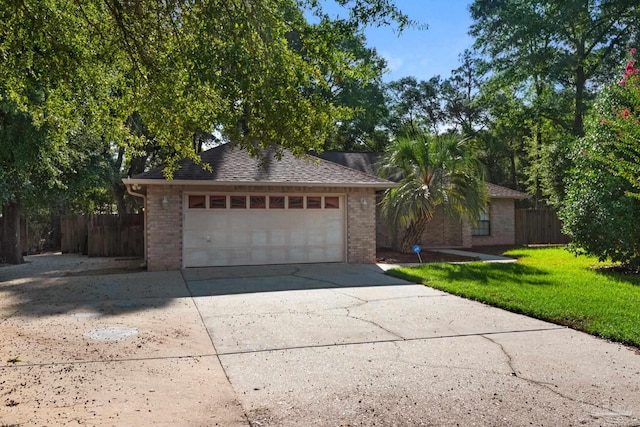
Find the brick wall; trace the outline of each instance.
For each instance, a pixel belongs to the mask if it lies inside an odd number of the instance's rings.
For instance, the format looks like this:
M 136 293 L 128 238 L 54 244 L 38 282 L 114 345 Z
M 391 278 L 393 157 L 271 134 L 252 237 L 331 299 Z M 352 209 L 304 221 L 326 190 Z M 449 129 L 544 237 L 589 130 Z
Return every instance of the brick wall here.
M 433 218 L 429 222 L 419 242 L 415 242 L 426 248 L 432 248 L 471 247 L 471 230 L 470 226 L 459 221 L 454 220 L 446 215 L 441 208 L 438 208 Z M 393 248 L 398 250 L 402 237 L 402 232 L 392 233 L 387 224 L 382 218 L 380 212 L 380 205 L 378 204 L 376 211 L 376 235 L 378 247 Z
M 462 226 L 461 221 L 452 219 L 449 215 L 446 215 L 443 209 L 439 207 L 436 211 L 433 218 L 428 223 L 420 243 L 424 246 L 432 248 L 445 247 L 460 247 L 463 245 Z
M 376 256 L 376 197 L 374 189 L 355 189 L 347 194 L 347 263 L 374 263 Z
M 182 191 L 180 187 L 172 186 L 149 186 L 147 190 L 147 225 L 146 229 L 147 235 L 147 262 L 148 270 L 152 271 L 181 269 L 182 265 Z M 166 203 L 162 202 L 166 196 Z
M 381 202 L 385 193 L 379 191 L 376 195 L 376 241 L 377 247 L 382 248 L 393 248 L 397 247 L 397 233 L 392 233 L 390 228 L 387 223 L 384 219 L 381 214 Z
M 507 245 L 511 245 L 515 244 L 515 220 L 514 199 L 491 199 L 489 207 L 490 229 L 490 236 L 472 236 L 472 246 Z
M 259 186 L 250 187 L 244 186 L 205 187 L 199 186 L 148 186 L 147 191 L 147 264 L 150 271 L 182 269 L 182 220 L 183 192 L 239 192 L 291 194 L 327 193 L 345 194 L 346 207 L 345 211 L 347 224 L 346 237 L 347 263 L 375 263 L 376 213 L 375 191 L 371 189 L 350 189 L 330 187 L 321 187 L 315 188 L 299 187 Z M 165 205 L 162 201 L 166 195 L 167 201 Z

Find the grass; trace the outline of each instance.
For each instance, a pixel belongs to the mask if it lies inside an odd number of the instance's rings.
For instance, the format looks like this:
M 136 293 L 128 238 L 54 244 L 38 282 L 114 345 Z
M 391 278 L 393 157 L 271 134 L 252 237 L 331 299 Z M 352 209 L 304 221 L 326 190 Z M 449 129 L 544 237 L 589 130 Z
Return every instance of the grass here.
M 640 347 L 640 275 L 619 273 L 609 269 L 594 258 L 573 256 L 561 247 L 510 250 L 506 255 L 518 258 L 518 262 L 509 264 L 490 264 L 477 262 L 466 264 L 430 264 L 414 268 L 402 268 L 389 271 L 391 275 L 495 306 L 590 333 L 611 340 Z

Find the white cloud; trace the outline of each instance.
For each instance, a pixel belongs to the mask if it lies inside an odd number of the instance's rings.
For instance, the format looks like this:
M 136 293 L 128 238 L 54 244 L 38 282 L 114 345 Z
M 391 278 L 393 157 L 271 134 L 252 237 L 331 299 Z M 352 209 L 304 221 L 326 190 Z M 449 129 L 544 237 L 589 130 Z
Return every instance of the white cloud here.
M 403 68 L 405 62 L 403 57 L 395 56 L 388 52 L 380 52 L 379 54 L 385 59 L 387 63 L 387 67 L 392 74 L 398 71 Z

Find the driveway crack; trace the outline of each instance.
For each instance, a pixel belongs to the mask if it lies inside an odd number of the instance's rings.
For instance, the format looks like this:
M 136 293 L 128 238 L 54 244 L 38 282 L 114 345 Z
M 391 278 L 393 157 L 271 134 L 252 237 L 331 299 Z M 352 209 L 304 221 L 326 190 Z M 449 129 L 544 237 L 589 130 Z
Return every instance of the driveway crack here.
M 216 347 L 214 338 L 204 319 L 204 317 L 197 303 L 193 294 L 190 289 L 182 271 L 180 271 L 181 277 L 190 296 L 191 303 L 195 309 L 208 336 L 217 360 L 229 386 L 234 393 L 234 399 L 236 403 L 242 410 L 242 414 L 247 425 L 251 425 L 247 409 L 242 404 L 238 396 L 237 390 L 236 390 L 222 361 L 219 353 Z
M 320 279 L 314 276 L 311 277 L 300 274 L 299 275 L 300 271 L 299 268 L 295 268 L 294 272 L 289 275 L 293 276 L 310 280 L 316 281 L 316 282 L 329 284 L 338 287 L 345 287 L 344 285 L 339 283 L 328 280 L 322 279 Z
M 405 338 L 390 330 L 384 327 L 378 323 L 374 321 L 356 316 L 351 313 L 351 309 L 366 304 L 366 303 L 356 305 L 351 307 L 345 307 L 344 309 L 347 313 L 347 317 L 367 323 L 373 325 L 382 330 L 386 332 L 401 341 L 406 341 Z
M 502 344 L 486 335 L 481 335 L 481 337 L 498 346 L 503 354 L 507 359 L 507 363 L 511 372 L 511 375 L 523 381 L 538 387 L 544 388 L 557 396 L 574 403 L 585 405 L 592 408 L 592 409 L 600 411 L 601 416 L 614 416 L 627 418 L 634 423 L 640 421 L 640 419 L 633 417 L 631 412 L 625 412 L 612 409 L 612 408 L 596 404 L 567 395 L 559 391 L 556 384 L 537 380 L 523 376 L 515 369 L 513 356 L 508 352 Z M 599 415 L 593 414 L 591 415 L 596 417 Z

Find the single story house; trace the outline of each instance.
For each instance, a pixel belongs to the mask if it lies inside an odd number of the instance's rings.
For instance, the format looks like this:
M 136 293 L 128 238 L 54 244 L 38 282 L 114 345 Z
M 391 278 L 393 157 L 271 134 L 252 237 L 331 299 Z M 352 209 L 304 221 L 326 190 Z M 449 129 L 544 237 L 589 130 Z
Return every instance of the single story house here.
M 261 159 L 253 158 L 244 150 L 225 144 L 201 153 L 202 162 L 212 165 L 211 173 L 189 160 L 183 160 L 171 180 L 166 180 L 160 167 L 122 181 L 130 194 L 143 198 L 145 217 L 145 256 L 148 270 L 170 270 L 190 267 L 327 262 L 374 263 L 376 254 L 376 193 L 397 184 L 372 175 L 315 157 L 298 158 L 285 150 L 280 160 L 270 151 L 266 151 Z
M 420 242 L 416 242 L 428 248 L 469 248 L 475 246 L 509 245 L 515 244 L 515 200 L 530 198 L 527 194 L 501 186 L 487 183 L 487 188 L 489 200 L 488 209 L 477 224 L 471 224 L 453 219 L 445 214 L 442 210 L 438 210 L 433 219 L 429 222 Z M 378 162 L 382 154 L 369 152 L 356 152 L 326 151 L 315 156 L 375 176 L 379 176 Z M 382 198 L 382 190 L 377 193 L 376 232 L 376 241 L 377 247 L 397 247 L 396 233 L 391 233 L 388 225 L 381 219 L 379 202 Z

